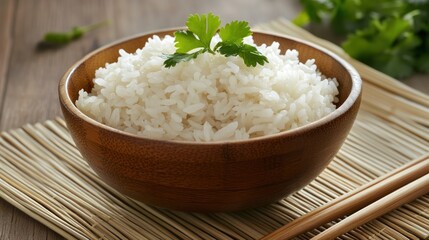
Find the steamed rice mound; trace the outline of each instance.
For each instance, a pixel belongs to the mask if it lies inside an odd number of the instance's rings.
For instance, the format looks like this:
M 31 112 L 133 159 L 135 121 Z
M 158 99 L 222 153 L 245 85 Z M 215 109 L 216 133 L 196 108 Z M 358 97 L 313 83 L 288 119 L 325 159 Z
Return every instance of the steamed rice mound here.
M 82 112 L 99 122 L 121 130 L 142 136 L 155 139 L 201 141 L 211 141 L 245 139 L 277 133 L 310 123 L 325 116 L 335 110 L 338 92 L 336 79 L 325 78 L 318 70 L 313 59 L 303 63 L 299 63 L 297 50 L 288 50 L 284 55 L 280 55 L 279 44 L 275 41 L 271 46 L 261 45 L 256 48 L 267 57 L 269 62 L 263 66 L 247 67 L 240 57 L 227 57 L 217 54 L 202 54 L 189 62 L 182 62 L 171 68 L 165 68 L 163 54 L 175 53 L 174 38 L 168 35 L 162 39 L 154 35 L 142 49 L 138 49 L 135 53 L 127 53 L 123 50 L 119 51 L 120 56 L 117 61 L 97 70 L 95 74 L 93 90 L 89 93 L 81 89 L 76 105 Z M 254 45 L 251 37 L 245 39 L 246 43 Z

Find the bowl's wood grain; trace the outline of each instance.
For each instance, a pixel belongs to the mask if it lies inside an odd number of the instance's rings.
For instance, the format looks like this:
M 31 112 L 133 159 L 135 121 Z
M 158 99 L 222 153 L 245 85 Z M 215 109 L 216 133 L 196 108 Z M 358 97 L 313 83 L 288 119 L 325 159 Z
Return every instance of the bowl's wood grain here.
M 357 73 L 346 63 L 334 55 L 310 44 L 294 39 L 262 33 L 254 33 L 255 42 L 269 44 L 273 41 L 279 42 L 283 50 L 293 48 L 299 50 L 301 62 L 313 57 L 320 70 L 329 77 L 336 77 L 340 84 L 340 91 L 338 109 L 326 117 L 306 126 L 274 135 L 241 141 L 202 143 L 154 140 L 135 136 L 103 125 L 82 114 L 74 105 L 80 89 L 91 90 L 95 70 L 109 62 L 117 61 L 118 49 L 125 49 L 128 53 L 142 47 L 151 34 L 143 35 L 113 44 L 92 53 L 73 66 L 60 82 L 59 89 L 60 100 L 65 119 L 71 134 L 80 152 L 102 179 L 119 191 L 133 198 L 149 204 L 179 210 L 207 212 L 220 211 L 234 211 L 269 204 L 303 187 L 316 177 L 329 163 L 341 146 L 351 128 L 359 108 L 361 92 L 361 81 Z M 161 36 L 172 33 L 172 31 L 157 32 Z

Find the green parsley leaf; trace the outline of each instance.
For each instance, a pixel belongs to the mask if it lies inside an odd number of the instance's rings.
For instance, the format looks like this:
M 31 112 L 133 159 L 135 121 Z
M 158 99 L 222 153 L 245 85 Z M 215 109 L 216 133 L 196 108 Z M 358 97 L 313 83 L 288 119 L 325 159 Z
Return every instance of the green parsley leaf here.
M 216 49 L 218 48 L 219 52 L 227 57 L 232 56 L 239 56 L 243 59 L 246 66 L 250 66 L 254 67 L 258 64 L 262 65 L 266 62 L 268 62 L 267 58 L 258 51 L 256 47 L 243 43 L 243 39 L 248 36 L 252 34 L 247 22 L 243 21 L 233 21 L 224 27 L 220 29 L 219 34 L 223 42 L 219 42 L 215 48 Z
M 218 16 L 212 15 L 214 14 L 210 13 L 207 15 L 203 14 L 201 15 L 195 14 L 190 16 L 187 21 L 186 26 L 188 27 L 189 31 L 195 34 L 206 48 L 210 48 L 210 44 L 213 37 L 219 29 L 221 22 Z
M 376 1 L 340 0 L 300 0 L 303 7 L 303 13 L 299 14 L 294 21 L 297 25 L 304 25 L 308 23 L 314 23 L 327 22 L 338 33 L 347 38 L 342 44 L 343 49 L 351 56 L 377 69 L 397 78 L 404 78 L 417 71 L 429 72 L 428 54 L 429 48 L 429 29 L 429 0 L 380 0 Z
M 302 11 L 291 21 L 296 25 L 302 27 L 308 25 L 310 22 L 310 18 L 308 13 L 304 11 Z
M 233 21 L 227 24 L 223 27 L 219 29 L 221 23 L 218 17 L 210 13 L 206 15 L 190 15 L 186 24 L 188 28 L 187 30 L 177 31 L 175 33 L 175 41 L 176 53 L 165 55 L 166 59 L 164 62 L 164 66 L 168 68 L 174 66 L 180 62 L 189 61 L 195 58 L 200 54 L 207 52 L 213 54 L 218 52 L 226 57 L 233 56 L 238 56 L 242 58 L 246 66 L 255 66 L 258 64 L 262 65 L 268 61 L 266 57 L 259 52 L 256 47 L 243 43 L 244 38 L 252 34 L 247 22 L 243 21 Z M 222 41 L 220 41 L 212 50 L 211 46 L 211 42 L 217 31 L 219 31 L 219 35 Z
M 191 31 L 187 30 L 185 31 L 176 31 L 174 35 L 175 35 L 175 42 L 176 52 L 181 53 L 186 53 L 194 49 L 199 48 L 205 48 L 204 44 L 201 40 L 197 39 L 195 35 Z
M 428 53 L 421 55 L 417 60 L 415 66 L 416 64 L 416 68 L 423 73 L 429 74 L 429 53 Z
M 268 59 L 258 51 L 256 47 L 246 44 L 241 43 L 241 44 L 225 42 L 221 42 L 219 45 L 219 52 L 227 57 L 232 56 L 240 56 L 243 60 L 246 66 L 250 66 L 254 67 L 258 64 L 263 65 L 264 63 L 268 63 Z
M 243 21 L 234 21 L 227 24 L 222 28 L 220 29 L 219 34 L 219 35 L 223 42 L 237 43 L 238 44 L 242 43 L 243 39 L 244 38 L 248 36 L 252 35 L 252 33 L 249 26 L 247 22 Z
M 166 59 L 167 58 L 164 62 L 164 66 L 168 68 L 170 67 L 174 67 L 177 63 L 184 61 L 190 61 L 190 60 L 195 58 L 200 54 L 202 53 L 202 50 L 196 52 L 188 54 L 189 53 L 177 53 L 165 55 Z
M 390 75 L 397 78 L 403 78 L 411 75 L 413 71 L 412 60 L 409 55 L 403 55 L 399 56 L 395 54 L 390 55 L 390 57 L 387 53 L 386 55 L 382 55 L 374 59 L 373 67 L 377 69 Z
M 403 78 L 413 74 L 413 66 L 414 56 L 413 49 L 421 44 L 421 40 L 412 32 L 412 26 L 408 20 L 398 17 L 386 19 L 382 21 L 377 20 L 373 20 L 370 26 L 355 33 L 349 36 L 342 46 L 349 55 L 366 63 L 377 69 L 390 75 L 396 78 Z
M 239 54 L 239 56 L 243 59 L 246 66 L 250 66 L 254 67 L 258 64 L 263 65 L 266 61 L 268 64 L 268 61 L 266 57 L 259 52 L 256 48 L 256 47 L 246 44 L 243 44 L 241 48 Z
M 225 42 L 219 42 L 216 47 L 217 47 L 217 50 L 223 55 L 227 57 L 232 56 L 238 56 L 241 49 L 242 44 L 233 43 Z

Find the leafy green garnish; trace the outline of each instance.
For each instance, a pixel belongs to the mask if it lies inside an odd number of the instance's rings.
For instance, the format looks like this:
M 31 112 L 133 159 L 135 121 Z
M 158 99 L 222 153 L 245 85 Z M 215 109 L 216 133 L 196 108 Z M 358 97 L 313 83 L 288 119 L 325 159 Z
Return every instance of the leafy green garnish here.
M 262 65 L 266 62 L 268 62 L 267 58 L 258 51 L 257 48 L 251 45 L 243 43 L 243 38 L 253 35 L 247 22 L 243 21 L 233 21 L 220 28 L 221 22 L 218 16 L 209 13 L 200 15 L 196 14 L 190 16 L 186 24 L 188 29 L 174 32 L 176 52 L 173 54 L 166 55 L 167 58 L 164 62 L 164 66 L 168 68 L 174 66 L 180 62 L 189 61 L 195 58 L 200 54 L 207 52 L 213 54 L 217 52 L 227 57 L 230 56 L 238 56 L 242 58 L 246 66 L 255 66 L 258 64 Z M 222 41 L 218 42 L 214 48 L 211 47 L 211 43 L 213 38 L 218 31 Z
M 396 78 L 404 78 L 418 71 L 429 73 L 429 39 L 429 0 L 381 0 L 377 1 L 365 0 L 328 0 L 324 1 L 314 0 L 301 0 L 304 9 L 294 20 L 295 24 L 302 26 L 312 22 L 317 23 L 328 20 L 331 27 L 338 33 L 347 37 L 342 44 L 343 49 L 351 56 L 383 72 Z
M 74 27 L 68 31 L 64 32 L 49 32 L 45 34 L 42 43 L 46 45 L 63 45 L 68 43 L 81 37 L 86 33 L 95 29 L 103 26 L 109 23 L 107 22 L 109 21 L 105 21 L 101 22 L 85 26 L 80 26 Z

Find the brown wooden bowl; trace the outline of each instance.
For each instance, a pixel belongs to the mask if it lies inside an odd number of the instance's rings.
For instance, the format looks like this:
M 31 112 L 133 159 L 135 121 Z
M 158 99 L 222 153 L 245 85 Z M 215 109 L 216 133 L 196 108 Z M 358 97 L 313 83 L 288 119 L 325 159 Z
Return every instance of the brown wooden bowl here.
M 357 72 L 347 63 L 331 52 L 310 43 L 290 37 L 257 32 L 253 35 L 256 43 L 261 44 L 276 41 L 280 43 L 282 51 L 293 48 L 298 50 L 301 62 L 311 58 L 316 59 L 316 63 L 323 74 L 329 77 L 336 77 L 339 82 L 339 102 L 335 111 L 324 118 L 302 127 L 280 133 L 248 140 L 225 141 L 206 143 L 154 140 L 130 134 L 102 124 L 90 118 L 77 109 L 74 103 L 78 97 L 78 91 L 82 88 L 89 92 L 93 85 L 92 81 L 96 69 L 108 63 L 117 61 L 119 48 L 131 52 L 143 47 L 148 38 L 155 34 L 161 36 L 172 34 L 175 30 L 168 30 L 137 36 L 108 45 L 91 53 L 72 66 L 60 81 L 59 88 L 60 101 L 65 120 L 78 149 L 94 170 L 105 182 L 127 196 L 151 205 L 178 210 L 204 212 L 235 211 L 264 205 L 275 202 L 307 185 L 326 167 L 340 148 L 353 124 L 359 108 L 361 93 L 361 80 Z

